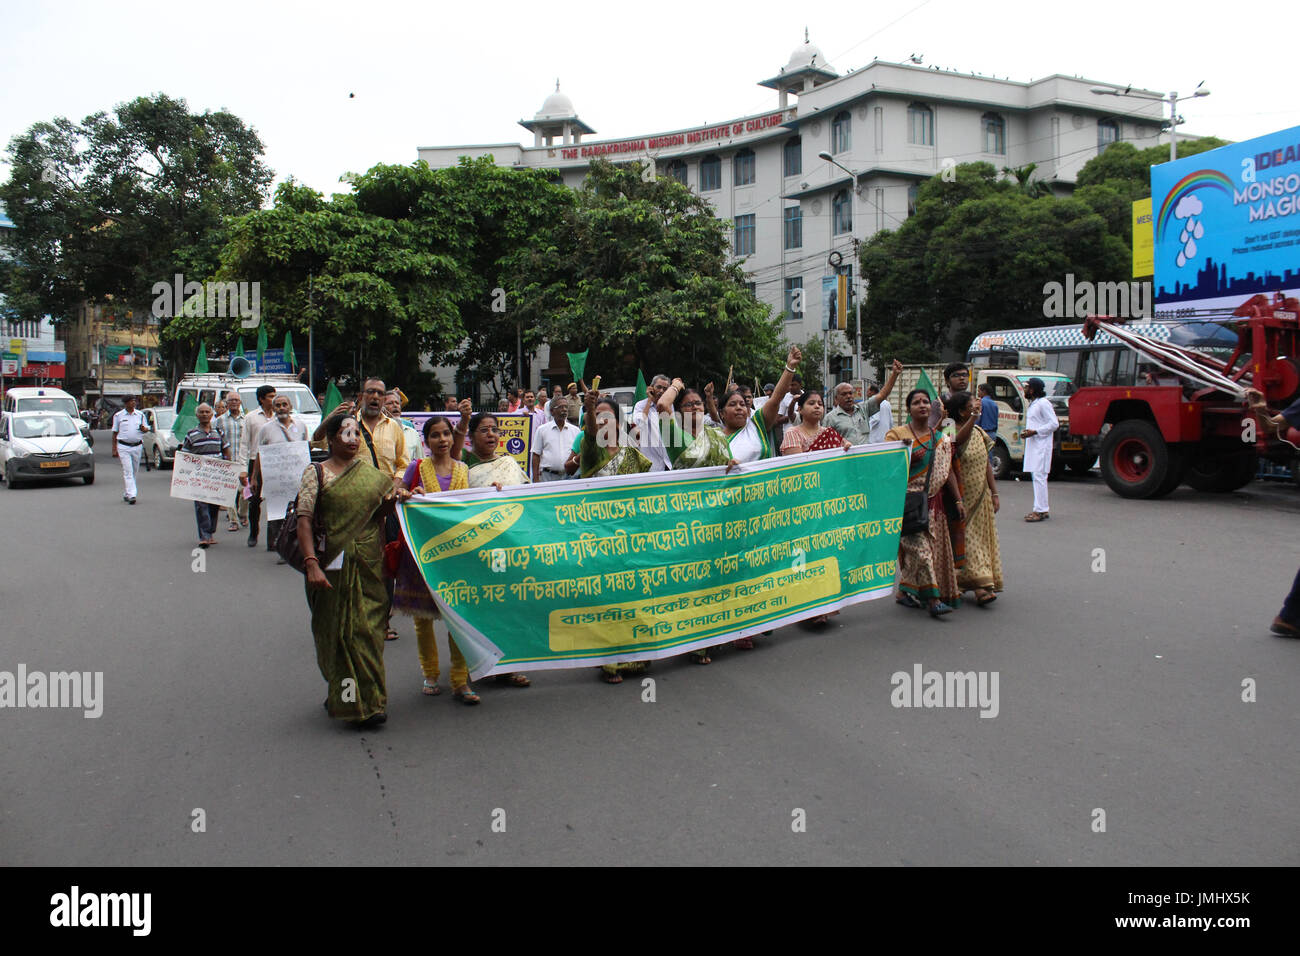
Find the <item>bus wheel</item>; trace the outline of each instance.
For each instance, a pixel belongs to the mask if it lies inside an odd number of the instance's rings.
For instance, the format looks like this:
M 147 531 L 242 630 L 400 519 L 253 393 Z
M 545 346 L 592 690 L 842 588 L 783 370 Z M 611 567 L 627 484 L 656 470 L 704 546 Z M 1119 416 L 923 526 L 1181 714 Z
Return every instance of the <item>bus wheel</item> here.
M 1000 481 L 1009 478 L 1011 471 L 1011 459 L 1005 444 L 999 439 L 989 454 L 995 480 Z
M 1251 450 L 1245 454 L 1231 454 L 1221 455 L 1203 454 L 1194 460 L 1188 470 L 1185 479 L 1190 486 L 1199 491 L 1215 493 L 1224 493 L 1237 490 L 1252 480 L 1258 471 L 1258 456 Z
M 1100 456 L 1102 476 L 1110 488 L 1118 495 L 1128 498 L 1155 498 L 1164 486 L 1169 475 L 1171 461 L 1169 449 L 1156 426 L 1148 422 L 1139 420 L 1128 420 L 1114 424 L 1103 443 Z

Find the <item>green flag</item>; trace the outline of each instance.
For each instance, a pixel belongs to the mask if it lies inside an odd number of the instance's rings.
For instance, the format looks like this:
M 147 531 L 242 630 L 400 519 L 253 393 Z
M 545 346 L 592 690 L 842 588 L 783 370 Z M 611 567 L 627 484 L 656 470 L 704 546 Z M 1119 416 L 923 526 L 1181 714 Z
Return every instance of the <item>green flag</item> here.
M 639 403 L 647 397 L 647 385 L 642 372 L 639 368 L 638 373 L 635 394 L 635 401 Z
M 264 361 L 264 353 L 267 347 L 267 337 L 265 323 L 260 323 L 257 342 L 257 372 L 263 371 Z
M 915 388 L 924 390 L 932 401 L 936 398 L 937 393 L 932 383 L 924 369 L 922 369 Z
M 198 422 L 196 414 L 197 403 L 193 394 L 187 393 L 183 404 L 175 420 L 172 430 L 178 441 L 183 442 L 189 431 L 198 426 Z
M 204 340 L 201 340 L 198 355 L 195 362 L 194 373 L 200 374 L 209 372 Z
M 334 380 L 331 379 L 326 390 L 324 404 L 322 410 L 323 415 L 329 414 L 342 403 L 343 398 Z
M 566 353 L 575 382 L 580 381 L 583 376 L 587 359 L 589 353 L 589 349 L 579 353 Z
M 238 338 L 230 357 L 232 361 L 235 357 L 245 358 L 245 351 L 241 334 Z
M 297 373 L 297 362 L 294 353 L 290 331 L 286 330 L 283 349 L 284 360 L 289 366 L 291 372 Z

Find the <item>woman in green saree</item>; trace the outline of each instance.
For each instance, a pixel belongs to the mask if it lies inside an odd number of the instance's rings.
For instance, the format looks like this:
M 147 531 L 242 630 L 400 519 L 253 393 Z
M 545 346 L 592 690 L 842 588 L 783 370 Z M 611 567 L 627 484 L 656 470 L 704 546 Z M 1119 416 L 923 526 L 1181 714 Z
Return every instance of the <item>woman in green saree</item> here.
M 331 456 L 322 466 L 319 479 L 315 465 L 305 470 L 299 492 L 297 533 L 306 568 L 306 591 L 319 667 L 329 687 L 325 706 L 331 716 L 362 728 L 386 722 L 386 683 L 383 656 L 388 610 L 388 598 L 382 571 L 384 520 L 398 502 L 411 496 L 404 488 L 395 490 L 391 480 L 357 455 L 362 439 L 356 419 L 335 414 L 324 423 Z M 311 523 L 318 510 L 325 532 L 325 551 L 316 554 Z
M 580 474 L 582 478 L 604 477 L 618 475 L 636 474 L 649 471 L 653 465 L 638 449 L 628 444 L 621 425 L 619 405 L 612 397 L 605 397 L 598 400 L 594 389 L 588 389 L 585 399 L 585 414 L 579 454 Z M 643 672 L 650 665 L 646 660 L 603 665 L 597 669 L 607 683 L 615 684 L 623 682 L 623 675 Z

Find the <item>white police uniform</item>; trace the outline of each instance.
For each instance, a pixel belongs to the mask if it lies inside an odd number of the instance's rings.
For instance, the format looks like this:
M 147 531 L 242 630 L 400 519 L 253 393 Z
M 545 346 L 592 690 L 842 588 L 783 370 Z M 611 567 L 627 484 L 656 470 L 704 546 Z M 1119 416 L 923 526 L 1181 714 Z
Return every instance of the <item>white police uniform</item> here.
M 116 436 L 119 459 L 122 467 L 124 483 L 124 500 L 133 504 L 137 494 L 135 475 L 139 468 L 142 451 L 142 437 L 145 429 L 143 412 L 138 408 L 133 412 L 129 412 L 124 408 L 115 413 L 112 420 L 112 430 Z

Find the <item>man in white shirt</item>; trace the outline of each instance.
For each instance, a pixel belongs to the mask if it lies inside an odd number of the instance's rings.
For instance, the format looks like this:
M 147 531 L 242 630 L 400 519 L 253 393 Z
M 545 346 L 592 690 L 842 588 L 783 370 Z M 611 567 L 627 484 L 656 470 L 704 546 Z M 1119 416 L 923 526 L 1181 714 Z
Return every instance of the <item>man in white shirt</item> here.
M 569 456 L 573 444 L 580 434 L 578 427 L 568 421 L 569 408 L 563 396 L 552 400 L 551 405 L 553 420 L 541 426 L 533 436 L 531 464 L 533 482 L 562 480 L 566 478 L 564 465 Z
M 1034 508 L 1024 519 L 1029 522 L 1039 522 L 1049 518 L 1047 479 L 1052 465 L 1053 433 L 1059 428 L 1059 421 L 1052 405 L 1045 395 L 1045 385 L 1041 379 L 1034 377 L 1025 382 L 1025 395 L 1033 399 L 1028 409 L 1025 429 L 1021 432 L 1026 444 L 1022 469 L 1033 476 Z
M 308 442 L 310 437 L 305 424 L 292 416 L 293 407 L 289 396 L 277 396 L 273 400 L 274 419 L 259 428 L 255 444 L 259 450 L 267 445 L 299 441 Z M 267 551 L 274 551 L 283 519 L 271 519 L 268 513 L 267 530 Z M 256 485 L 260 490 L 262 483 L 259 457 L 255 459 L 254 470 Z
M 888 399 L 881 399 L 879 403 L 879 410 L 869 418 L 869 440 L 873 443 L 884 442 L 886 433 L 893 427 L 892 409 Z
M 249 476 L 250 494 L 248 513 L 249 523 L 248 547 L 255 547 L 258 541 L 261 513 L 261 492 L 260 483 L 254 479 L 257 450 L 257 441 L 260 429 L 274 418 L 273 405 L 276 389 L 273 385 L 265 384 L 257 388 L 256 397 L 260 407 L 245 416 L 245 427 L 247 432 L 248 460 L 246 470 Z
M 135 475 L 140 466 L 143 433 L 149 430 L 145 423 L 143 413 L 136 408 L 136 399 L 134 395 L 126 395 L 124 401 L 124 408 L 115 413 L 112 420 L 112 456 L 120 460 L 123 472 L 124 488 L 123 500 L 130 505 L 136 504 L 137 490 Z
M 542 426 L 547 423 L 549 419 L 545 411 L 537 404 L 535 394 L 532 390 L 525 390 L 523 400 L 523 406 L 521 410 L 529 414 L 532 420 L 532 430 L 534 434 Z
M 659 399 L 670 384 L 670 380 L 666 375 L 656 374 L 647 388 L 647 398 L 636 404 L 633 413 L 633 423 L 636 433 L 638 446 L 641 451 L 652 463 L 651 471 L 663 471 L 670 470 L 671 466 L 662 442 L 658 417 L 657 404 Z

